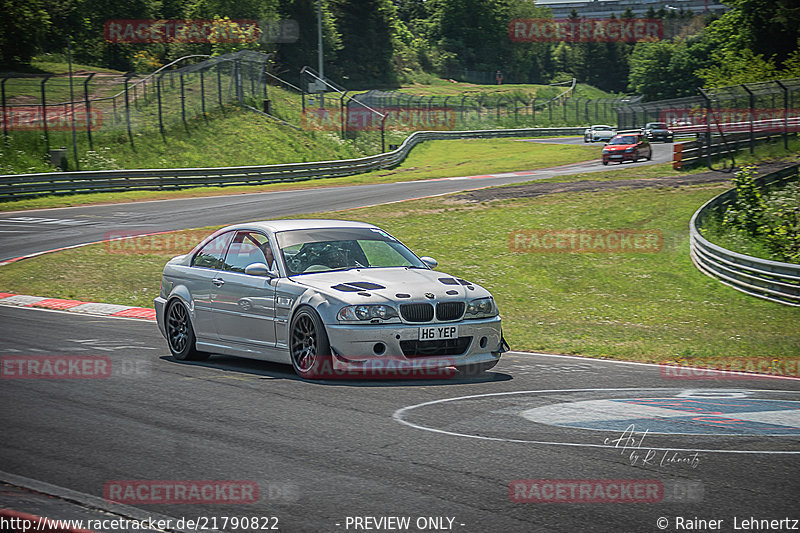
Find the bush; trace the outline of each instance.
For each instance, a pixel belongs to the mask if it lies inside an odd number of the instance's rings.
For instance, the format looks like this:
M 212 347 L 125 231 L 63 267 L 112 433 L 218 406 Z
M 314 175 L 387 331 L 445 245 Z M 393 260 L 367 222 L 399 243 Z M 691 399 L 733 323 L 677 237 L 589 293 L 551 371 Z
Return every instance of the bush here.
M 741 232 L 765 244 L 769 250 L 784 261 L 800 264 L 800 183 L 792 183 L 780 189 L 763 192 L 755 182 L 755 167 L 745 167 L 735 174 L 733 182 L 737 192 L 737 201 L 725 211 L 722 222 L 724 227 L 735 232 Z

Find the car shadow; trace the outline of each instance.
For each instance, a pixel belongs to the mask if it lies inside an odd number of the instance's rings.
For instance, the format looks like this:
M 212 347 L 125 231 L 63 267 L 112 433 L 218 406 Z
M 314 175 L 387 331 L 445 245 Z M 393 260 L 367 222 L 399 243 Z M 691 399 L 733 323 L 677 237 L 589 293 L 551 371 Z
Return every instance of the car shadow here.
M 452 376 L 441 378 L 426 378 L 397 376 L 385 377 L 369 377 L 349 376 L 338 379 L 330 379 L 308 380 L 297 375 L 289 365 L 223 355 L 213 355 L 206 361 L 180 361 L 171 356 L 160 356 L 161 360 L 175 364 L 202 367 L 241 374 L 256 376 L 269 380 L 279 379 L 306 382 L 312 384 L 331 386 L 370 387 L 388 387 L 433 386 L 458 385 L 508 381 L 514 377 L 503 372 L 489 371 L 477 377 L 463 377 L 454 372 Z

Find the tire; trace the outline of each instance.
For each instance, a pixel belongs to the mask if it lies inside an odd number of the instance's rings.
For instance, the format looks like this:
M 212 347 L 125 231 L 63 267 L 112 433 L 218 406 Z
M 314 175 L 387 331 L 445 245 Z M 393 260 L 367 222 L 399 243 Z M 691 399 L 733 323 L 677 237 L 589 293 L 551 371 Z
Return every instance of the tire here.
M 633 158 L 632 162 L 638 162 L 639 158 L 640 159 L 638 150 L 636 151 L 633 156 Z
M 169 303 L 166 314 L 166 322 L 165 326 L 167 333 L 167 339 L 170 351 L 174 358 L 180 361 L 201 361 L 207 359 L 210 355 L 209 353 L 201 352 L 196 349 L 196 339 L 191 322 L 189 313 L 184 303 L 178 299 L 174 299 Z
M 646 160 L 650 161 L 651 159 L 652 161 L 652 150 L 648 153 L 648 157 L 647 155 Z
M 488 362 L 461 366 L 457 366 L 456 368 L 462 377 L 476 377 L 483 374 L 497 365 L 500 359 L 497 360 Z
M 604 160 L 602 162 L 603 165 L 608 165 L 608 161 Z
M 301 307 L 291 320 L 289 346 L 292 365 L 297 375 L 306 379 L 323 379 L 332 372 L 329 340 L 323 324 L 317 313 L 309 307 Z

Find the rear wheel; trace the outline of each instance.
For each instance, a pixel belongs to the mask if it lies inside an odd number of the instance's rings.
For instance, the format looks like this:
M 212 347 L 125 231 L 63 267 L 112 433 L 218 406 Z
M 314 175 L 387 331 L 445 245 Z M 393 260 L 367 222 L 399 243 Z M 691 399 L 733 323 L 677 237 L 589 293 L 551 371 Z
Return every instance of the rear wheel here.
M 312 308 L 302 307 L 293 317 L 290 329 L 290 351 L 293 368 L 298 375 L 307 379 L 321 379 L 330 374 L 332 369 L 329 343 L 326 331 L 317 313 Z
M 170 350 L 175 359 L 183 361 L 198 361 L 207 359 L 210 354 L 205 352 L 201 352 L 196 349 L 196 339 L 191 322 L 189 313 L 182 301 L 175 299 L 169 305 L 166 316 L 166 322 L 167 338 Z
M 479 376 L 497 365 L 499 361 L 499 358 L 498 360 L 461 366 L 457 366 L 456 368 L 461 376 L 466 377 L 474 377 Z

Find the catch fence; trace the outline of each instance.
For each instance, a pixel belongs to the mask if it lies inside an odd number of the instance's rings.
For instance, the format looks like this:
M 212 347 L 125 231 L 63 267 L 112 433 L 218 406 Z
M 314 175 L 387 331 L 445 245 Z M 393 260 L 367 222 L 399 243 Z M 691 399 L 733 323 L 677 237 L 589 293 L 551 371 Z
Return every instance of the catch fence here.
M 151 74 L 86 73 L 78 71 L 72 77 L 49 75 L 30 77 L 0 76 L 0 120 L 4 135 L 33 132 L 41 136 L 46 148 L 69 145 L 74 134 L 86 140 L 92 150 L 94 137 L 105 133 L 126 135 L 131 143 L 135 143 L 135 135 L 144 132 L 164 132 L 167 128 L 182 124 L 187 127 L 189 122 L 231 102 L 261 104 L 269 97 L 268 86 L 277 83 L 269 76 L 270 55 L 248 51 L 215 56 L 189 56 L 179 59 Z
M 727 143 L 727 138 L 744 134 L 752 152 L 757 140 L 774 136 L 782 136 L 786 147 L 789 135 L 798 133 L 800 127 L 800 77 L 781 80 L 743 84 L 711 89 L 698 89 L 698 95 L 683 98 L 648 102 L 629 103 L 618 108 L 618 121 L 621 128 L 640 128 L 649 122 L 663 122 L 672 128 L 677 135 L 696 135 L 709 144 L 716 142 Z

